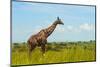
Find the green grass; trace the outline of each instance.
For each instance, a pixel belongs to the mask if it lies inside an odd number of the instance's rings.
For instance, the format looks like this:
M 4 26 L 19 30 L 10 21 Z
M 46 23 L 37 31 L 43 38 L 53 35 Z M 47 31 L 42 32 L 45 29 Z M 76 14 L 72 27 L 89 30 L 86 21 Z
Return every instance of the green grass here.
M 20 65 L 35 64 L 40 64 L 55 63 L 59 63 L 63 62 L 61 63 L 66 62 L 66 63 L 69 62 L 74 62 L 89 61 L 94 61 L 96 60 L 95 51 L 95 42 L 90 42 L 91 41 L 87 42 L 76 42 L 60 43 L 47 43 L 49 44 L 45 47 L 47 48 L 44 58 L 41 53 L 40 48 L 36 48 L 32 53 L 31 59 L 30 57 L 29 59 L 28 52 L 27 44 L 23 43 L 25 44 L 21 43 L 23 44 L 20 43 L 19 45 L 13 45 L 12 48 L 12 65 Z

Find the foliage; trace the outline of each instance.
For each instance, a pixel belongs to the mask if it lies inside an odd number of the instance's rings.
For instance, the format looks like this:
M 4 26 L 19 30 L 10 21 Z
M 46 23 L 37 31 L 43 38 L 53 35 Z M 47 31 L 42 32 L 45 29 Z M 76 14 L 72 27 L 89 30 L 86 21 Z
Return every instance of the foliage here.
M 46 46 L 46 51 L 45 56 L 42 56 L 40 49 L 40 48 L 37 47 L 32 53 L 31 60 L 29 57 L 28 52 L 27 43 L 17 43 L 17 47 L 19 48 L 13 47 L 12 48 L 12 65 L 20 65 L 35 64 L 41 64 L 54 63 L 58 63 L 63 62 L 61 63 L 66 62 L 74 62 L 89 61 L 95 61 L 96 59 L 96 52 L 95 54 L 96 46 L 95 41 L 94 41 L 90 40 L 92 41 L 89 41 L 85 42 L 87 41 L 81 42 L 83 41 L 75 42 L 56 42 L 48 43 Z

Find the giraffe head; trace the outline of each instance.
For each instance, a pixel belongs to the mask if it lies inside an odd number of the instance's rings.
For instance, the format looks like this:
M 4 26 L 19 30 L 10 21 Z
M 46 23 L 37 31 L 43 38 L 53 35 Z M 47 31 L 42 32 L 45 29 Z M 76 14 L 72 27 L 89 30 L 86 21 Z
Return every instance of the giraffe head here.
M 58 24 L 60 24 L 64 25 L 64 24 L 58 16 L 56 22 Z

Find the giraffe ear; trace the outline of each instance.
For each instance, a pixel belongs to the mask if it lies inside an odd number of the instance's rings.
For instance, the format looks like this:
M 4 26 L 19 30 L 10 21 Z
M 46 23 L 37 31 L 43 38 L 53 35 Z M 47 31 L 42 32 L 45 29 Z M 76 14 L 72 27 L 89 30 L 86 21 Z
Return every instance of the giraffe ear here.
M 59 17 L 57 17 L 57 20 L 59 20 Z

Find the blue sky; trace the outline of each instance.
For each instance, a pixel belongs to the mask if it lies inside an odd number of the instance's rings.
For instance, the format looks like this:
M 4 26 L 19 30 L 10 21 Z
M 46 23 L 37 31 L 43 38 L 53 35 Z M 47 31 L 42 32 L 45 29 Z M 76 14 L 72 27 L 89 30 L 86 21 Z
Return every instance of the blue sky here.
M 40 31 L 40 30 L 48 27 L 49 26 L 55 21 L 57 16 L 59 16 L 62 21 L 63 21 L 64 25 L 58 25 L 54 32 L 51 35 L 48 39 L 49 42 L 57 42 L 74 41 L 83 41 L 94 40 L 95 38 L 95 7 L 91 6 L 83 6 L 69 5 L 53 4 L 47 4 L 39 3 L 23 2 L 17 2 L 13 1 L 12 4 L 13 5 L 12 8 L 12 42 L 26 42 L 31 35 L 35 34 Z

